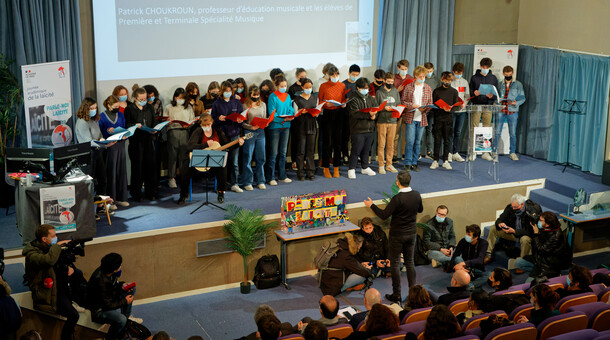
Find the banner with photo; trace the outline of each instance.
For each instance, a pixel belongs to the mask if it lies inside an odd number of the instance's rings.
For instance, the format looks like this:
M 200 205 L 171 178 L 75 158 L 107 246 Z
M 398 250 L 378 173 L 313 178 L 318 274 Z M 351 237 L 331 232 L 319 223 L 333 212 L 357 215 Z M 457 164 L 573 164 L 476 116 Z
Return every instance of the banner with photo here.
M 488 153 L 492 152 L 492 148 L 493 128 L 491 127 L 475 127 L 474 129 L 473 150 L 474 154 Z
M 22 83 L 27 133 L 27 145 L 31 148 L 60 147 L 72 144 L 73 136 L 73 113 L 71 99 L 70 61 L 59 61 L 55 62 L 29 65 L 22 65 Z
M 57 233 L 70 232 L 76 231 L 76 218 L 74 213 L 71 209 L 76 205 L 75 195 L 75 186 L 71 185 L 69 186 L 61 186 L 45 188 L 40 188 L 40 205 L 41 223 L 55 226 Z

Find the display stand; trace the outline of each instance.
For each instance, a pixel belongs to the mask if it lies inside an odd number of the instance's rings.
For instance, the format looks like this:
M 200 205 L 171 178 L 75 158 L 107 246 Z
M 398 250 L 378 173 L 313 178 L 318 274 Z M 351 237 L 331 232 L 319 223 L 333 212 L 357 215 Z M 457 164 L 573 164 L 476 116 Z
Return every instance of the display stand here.
M 497 153 L 497 146 L 494 147 L 492 139 L 495 138 L 495 124 L 499 114 L 501 107 L 500 105 L 467 105 L 466 109 L 468 113 L 468 139 L 467 156 L 464 173 L 472 183 L 473 179 L 472 167 L 474 162 L 473 155 L 481 155 L 488 152 L 492 155 L 493 159 L 490 163 L 488 170 L 488 174 L 497 182 L 499 182 L 499 165 Z M 474 133 L 473 124 L 473 115 L 477 112 L 481 112 L 481 117 L 487 112 L 491 113 L 491 125 L 489 128 L 491 138 L 484 138 L 480 135 L 478 136 L 479 140 L 475 140 L 476 137 Z M 481 151 L 482 149 L 488 147 L 488 151 Z
M 568 141 L 566 153 L 566 161 L 562 163 L 555 164 L 555 166 L 564 166 L 562 172 L 564 172 L 568 166 L 579 169 L 582 167 L 570 162 L 569 160 L 571 141 L 571 133 L 572 117 L 575 115 L 586 115 L 585 111 L 586 101 L 573 100 L 571 99 L 569 100 L 564 100 L 562 105 L 558 111 L 567 113 L 569 117 L 568 135 L 567 140 Z
M 189 166 L 194 167 L 197 171 L 204 172 L 208 171 L 212 168 L 220 168 L 226 166 L 227 158 L 227 152 L 222 151 L 208 150 L 192 150 L 191 157 Z M 205 202 L 200 203 L 202 204 L 190 213 L 190 215 L 194 213 L 202 207 L 208 205 L 213 206 L 222 210 L 226 210 L 226 209 L 209 201 L 208 194 L 209 176 L 206 176 Z

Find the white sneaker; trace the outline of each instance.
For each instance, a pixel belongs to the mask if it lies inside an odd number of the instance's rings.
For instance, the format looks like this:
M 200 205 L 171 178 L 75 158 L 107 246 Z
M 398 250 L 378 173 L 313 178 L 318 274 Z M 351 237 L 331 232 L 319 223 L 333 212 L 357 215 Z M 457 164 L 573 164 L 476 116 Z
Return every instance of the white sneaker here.
M 514 153 L 511 153 L 509 156 L 510 159 L 514 161 L 518 161 L 519 160 L 518 156 Z
M 450 152 L 448 155 L 448 162 L 452 162 L 453 160 L 452 159 L 452 155 Z
M 239 186 L 235 184 L 236 185 L 231 186 L 231 191 L 238 193 L 242 193 L 243 191 Z
M 377 174 L 369 167 L 365 168 L 367 169 L 363 169 L 362 168 L 361 173 L 369 176 L 374 176 Z
M 253 191 L 253 189 L 252 185 L 246 185 L 245 187 L 244 185 L 244 190 L 249 191 Z
M 459 162 L 464 162 L 465 160 L 458 154 L 460 153 L 454 153 L 452 157 L 451 157 L 454 161 Z
M 177 188 L 176 180 L 174 178 L 170 178 L 168 184 L 169 187 L 172 188 Z
M 395 166 L 394 168 L 393 165 L 388 165 L 390 166 L 386 166 L 385 170 L 390 171 L 388 172 L 396 173 L 398 172 L 396 168 L 395 170 Z
M 433 161 L 432 165 L 431 163 L 430 169 L 432 169 L 433 170 L 438 168 L 439 166 L 438 162 L 437 161 Z
M 277 181 L 275 180 L 271 180 L 270 182 L 269 180 L 269 185 L 273 186 L 277 186 Z
M 386 171 L 384 167 L 382 165 L 378 170 L 379 174 L 386 174 Z
M 116 201 L 115 204 L 119 206 L 126 207 L 127 207 L 131 204 L 129 202 L 125 201 Z
M 130 320 L 136 323 L 141 324 L 143 323 L 143 319 L 141 318 L 133 317 L 135 316 L 131 315 L 127 318 Z
M 355 169 L 349 169 L 348 172 L 348 178 L 351 179 L 356 179 Z
M 496 153 L 492 153 L 491 155 L 493 162 L 498 162 L 499 160 L 499 155 Z
M 77 312 L 79 313 L 83 313 L 87 310 L 86 309 L 80 306 L 75 302 L 72 302 L 72 305 Z
M 285 178 L 284 180 L 280 180 L 280 182 L 286 183 L 290 183 L 293 181 L 289 178 Z
M 117 205 L 113 204 L 112 204 L 108 207 L 110 207 L 110 210 L 116 210 L 118 209 Z
M 260 190 L 265 190 L 266 188 L 265 184 L 262 183 L 257 186 Z
M 444 161 L 446 162 L 443 162 L 442 167 L 448 170 L 452 170 L 452 168 L 449 162 L 448 161 Z
M 477 156 L 477 155 L 473 153 L 470 157 L 471 162 L 472 161 L 476 160 Z
M 485 152 L 487 153 L 482 153 L 484 154 L 480 157 L 483 159 L 488 161 L 492 161 L 493 160 L 492 156 L 489 153 Z

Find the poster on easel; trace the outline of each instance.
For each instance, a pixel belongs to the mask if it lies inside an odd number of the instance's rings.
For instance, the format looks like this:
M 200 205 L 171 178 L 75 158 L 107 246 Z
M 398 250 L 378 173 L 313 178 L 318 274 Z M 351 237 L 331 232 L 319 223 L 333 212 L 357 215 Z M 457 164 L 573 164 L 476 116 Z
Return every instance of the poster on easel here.
M 71 99 L 71 88 L 70 61 L 60 61 L 49 63 L 22 65 L 22 83 L 26 123 L 27 147 L 32 148 L 49 148 L 66 146 L 72 144 L 73 138 L 73 111 Z
M 76 202 L 75 197 L 75 186 L 71 185 L 67 186 L 59 186 L 40 189 L 40 204 L 41 224 L 49 224 L 55 227 L 57 233 L 71 232 L 76 231 L 76 217 L 74 213 L 71 209 L 75 206 Z
M 347 200 L 346 190 L 336 190 L 325 192 L 282 197 L 281 215 L 280 222 L 282 231 L 290 233 L 333 226 L 343 225 L 349 219 L 345 207 Z
M 474 130 L 473 147 L 472 145 L 474 154 L 488 153 L 492 152 L 492 148 L 493 128 L 491 127 L 475 127 Z

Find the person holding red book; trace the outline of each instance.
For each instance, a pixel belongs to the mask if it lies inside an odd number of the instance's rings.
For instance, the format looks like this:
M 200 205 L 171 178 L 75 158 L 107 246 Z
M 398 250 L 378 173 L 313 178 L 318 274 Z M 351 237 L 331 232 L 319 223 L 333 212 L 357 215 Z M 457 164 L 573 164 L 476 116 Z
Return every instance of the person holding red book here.
M 439 164 L 440 143 L 443 142 L 443 168 L 451 171 L 452 168 L 449 162 L 450 143 L 452 135 L 453 119 L 453 113 L 460 109 L 461 104 L 453 106 L 461 102 L 457 90 L 451 87 L 451 82 L 453 77 L 451 72 L 443 72 L 441 76 L 441 85 L 433 91 L 433 101 L 439 108 L 435 110 L 435 120 L 433 125 L 434 145 L 434 160 L 429 169 L 434 169 L 438 168 Z
M 332 137 L 333 164 L 334 168 L 333 177 L 339 177 L 339 167 L 342 161 L 341 156 L 341 144 L 343 136 L 343 121 L 349 118 L 345 109 L 346 104 L 338 106 L 327 102 L 324 107 L 322 118 L 323 137 L 322 164 L 325 178 L 331 178 L 330 169 L 329 171 L 331 152 L 331 139 Z M 320 86 L 319 99 L 321 101 L 333 100 L 340 103 L 345 103 L 345 84 L 339 81 L 339 71 L 337 67 L 331 66 L 328 71 L 329 80 Z

